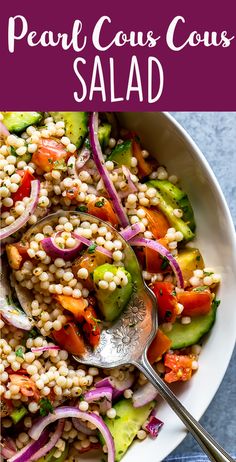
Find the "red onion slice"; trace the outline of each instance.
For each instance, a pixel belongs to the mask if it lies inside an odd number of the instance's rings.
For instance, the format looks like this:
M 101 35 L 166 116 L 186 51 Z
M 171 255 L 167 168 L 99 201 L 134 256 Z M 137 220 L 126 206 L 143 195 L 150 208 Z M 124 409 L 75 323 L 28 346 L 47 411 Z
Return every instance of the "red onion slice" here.
M 155 399 L 158 393 L 156 389 L 152 384 L 148 382 L 144 385 L 138 388 L 133 394 L 132 399 L 134 408 L 142 407 Z
M 3 124 L 0 120 L 0 138 L 5 138 L 9 136 L 10 134 L 10 133 L 4 124 L 4 122 Z
M 160 430 L 164 424 L 163 422 L 154 416 L 152 415 L 150 418 L 148 423 L 145 428 L 150 434 L 153 438 L 156 438 L 158 435 Z
M 93 402 L 99 402 L 100 409 L 101 413 L 105 413 L 106 411 L 112 407 L 112 400 L 113 390 L 111 386 L 106 386 L 102 387 L 96 388 L 85 393 L 84 398 L 88 403 Z
M 48 430 L 43 429 L 42 432 L 40 432 L 36 441 L 32 441 L 29 443 L 22 449 L 9 459 L 8 458 L 8 462 L 28 462 L 33 459 L 32 458 L 35 453 L 39 451 L 41 447 L 45 444 L 49 436 L 49 434 Z
M 113 400 L 117 400 L 120 396 L 122 396 L 125 390 L 130 388 L 133 385 L 134 381 L 134 376 L 130 374 L 125 380 L 121 381 L 120 381 L 115 378 L 111 376 L 106 377 L 95 384 L 95 387 L 98 388 L 104 387 L 108 387 L 110 386 L 113 390 L 112 394 L 112 398 Z
M 31 190 L 30 199 L 25 210 L 23 214 L 16 219 L 12 224 L 0 230 L 0 240 L 4 239 L 17 231 L 24 226 L 27 222 L 30 216 L 34 211 L 37 205 L 40 187 L 40 181 L 38 180 L 33 180 L 31 183 Z
M 86 420 L 90 422 L 96 426 L 101 433 L 105 441 L 107 447 L 108 453 L 108 462 L 115 462 L 115 451 L 114 442 L 110 431 L 104 422 L 102 418 L 94 413 L 87 412 L 81 411 L 75 407 L 66 406 L 62 406 L 55 409 L 54 413 L 40 419 L 35 423 L 29 431 L 29 436 L 35 440 L 39 438 L 43 431 L 49 424 L 54 422 L 59 419 L 74 418 Z M 25 460 L 19 462 L 26 462 Z M 9 462 L 14 462 L 13 460 Z
M 91 152 L 90 151 L 87 147 L 83 146 L 83 147 L 79 153 L 78 152 L 78 156 L 76 160 L 76 164 L 75 164 L 77 169 L 79 170 L 83 168 L 88 160 L 90 159 Z
M 106 168 L 105 163 L 100 144 L 98 138 L 98 113 L 93 112 L 90 118 L 90 138 L 93 155 L 94 161 L 101 177 L 103 179 L 104 185 L 111 199 L 113 206 L 121 225 L 125 227 L 129 225 L 129 221 L 118 194 Z
M 180 268 L 179 265 L 176 260 L 172 255 L 166 248 L 156 241 L 144 238 L 135 237 L 135 238 L 130 240 L 129 243 L 132 246 L 140 246 L 148 247 L 156 251 L 162 256 L 167 258 L 172 269 L 175 274 L 177 282 L 178 287 L 180 288 L 184 288 L 184 281 L 182 273 Z
M 95 244 L 94 242 L 84 237 L 79 235 L 79 234 L 73 232 L 72 235 L 84 244 L 89 247 Z M 100 252 L 107 256 L 107 257 L 112 258 L 112 252 L 106 249 L 101 246 L 96 245 L 96 251 Z
M 47 346 L 39 347 L 31 348 L 31 350 L 34 354 L 34 352 L 38 353 L 36 352 L 42 352 L 52 350 L 60 350 L 60 347 L 56 345 L 49 345 Z
M 121 199 L 125 198 L 130 194 L 138 191 L 137 187 L 136 186 L 131 179 L 131 174 L 129 170 L 126 166 L 122 165 L 122 170 L 126 178 L 127 182 L 127 187 L 123 190 L 119 191 L 119 196 Z
M 47 238 L 42 239 L 41 244 L 44 250 L 51 258 L 55 260 L 57 258 L 62 258 L 66 261 L 68 261 L 73 260 L 76 256 L 82 249 L 83 245 L 81 241 L 77 239 L 77 242 L 75 246 L 76 247 L 63 249 L 57 246 L 55 242 L 55 239 L 51 237 L 47 237 Z
M 130 226 L 129 226 L 120 232 L 121 236 L 127 241 L 131 240 L 133 238 L 138 234 L 141 232 L 143 232 L 143 227 L 145 230 L 143 223 L 141 222 L 139 222 L 134 224 Z
M 61 436 L 64 428 L 65 422 L 65 420 L 63 419 L 58 422 L 58 423 L 54 433 L 53 434 L 50 438 L 47 444 L 42 447 L 32 456 L 30 460 L 33 461 L 37 460 L 44 456 L 46 454 L 54 447 Z
M 6 436 L 2 438 L 1 443 L 1 453 L 4 458 L 8 459 L 12 457 L 16 454 L 17 449 L 15 444 L 13 440 L 7 436 Z
M 19 329 L 20 329 L 28 331 L 32 329 L 33 327 L 33 323 L 24 312 L 17 307 L 13 305 L 9 305 L 8 306 L 6 301 L 5 303 L 7 304 L 1 306 L 0 307 L 0 312 L 6 322 L 10 324 Z M 2 305 L 2 300 L 1 303 Z
M 93 430 L 87 427 L 85 423 L 76 418 L 72 418 L 72 422 L 75 428 L 80 432 L 84 433 L 84 434 L 89 436 L 93 436 L 97 434 L 97 430 Z

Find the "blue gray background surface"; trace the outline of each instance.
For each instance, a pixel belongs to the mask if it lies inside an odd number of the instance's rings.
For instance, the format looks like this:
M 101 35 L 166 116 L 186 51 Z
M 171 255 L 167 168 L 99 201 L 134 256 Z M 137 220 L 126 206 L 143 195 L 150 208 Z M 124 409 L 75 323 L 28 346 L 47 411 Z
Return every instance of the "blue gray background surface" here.
M 202 151 L 216 176 L 223 192 L 231 212 L 235 227 L 236 225 L 236 112 L 173 112 L 171 114 L 187 131 Z M 235 350 L 224 378 L 215 396 L 200 422 L 225 449 L 232 454 L 236 452 L 236 350 Z M 191 456 L 200 452 L 198 444 L 195 442 L 191 435 L 187 435 L 184 441 L 171 455 L 178 456 L 184 455 L 186 462 L 191 462 Z

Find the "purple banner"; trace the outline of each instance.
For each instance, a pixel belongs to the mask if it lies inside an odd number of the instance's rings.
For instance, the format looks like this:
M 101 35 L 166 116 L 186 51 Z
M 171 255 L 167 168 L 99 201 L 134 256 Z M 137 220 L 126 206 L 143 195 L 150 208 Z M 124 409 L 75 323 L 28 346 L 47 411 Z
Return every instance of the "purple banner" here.
M 174 110 L 236 110 L 236 93 L 235 89 L 236 75 L 235 59 L 236 55 L 236 5 L 234 0 L 221 2 L 209 1 L 154 1 L 142 2 L 123 0 L 117 1 L 83 2 L 74 0 L 33 2 L 28 0 L 12 0 L 1 5 L 0 24 L 0 102 L 1 110 L 94 110 L 135 110 L 139 111 Z

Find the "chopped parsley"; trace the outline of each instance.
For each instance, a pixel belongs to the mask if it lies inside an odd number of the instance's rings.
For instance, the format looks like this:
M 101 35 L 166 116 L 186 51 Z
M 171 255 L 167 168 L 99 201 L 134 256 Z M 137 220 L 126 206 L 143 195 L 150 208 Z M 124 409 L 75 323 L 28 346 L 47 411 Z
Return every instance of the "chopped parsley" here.
M 23 359 L 24 357 L 24 355 L 22 347 L 19 347 L 16 351 L 16 357 L 19 357 Z
M 165 314 L 166 319 L 167 318 L 170 318 L 172 314 L 173 313 L 169 310 L 167 310 Z
M 161 269 L 161 270 L 165 270 L 169 265 L 169 260 L 165 257 L 160 257 L 162 258 Z
M 28 338 L 34 338 L 38 337 L 38 331 L 34 328 L 32 329 L 28 332 Z
M 47 398 L 41 398 L 39 402 L 40 406 L 40 415 L 44 417 L 45 415 L 46 417 L 49 413 L 53 413 L 54 410 L 51 401 Z
M 204 276 L 210 276 L 215 273 L 213 272 L 211 272 L 203 271 Z
M 196 261 L 200 261 L 201 260 L 201 256 L 199 255 L 196 257 Z
M 88 210 L 87 206 L 83 205 L 81 205 L 77 207 L 76 210 L 80 212 L 87 212 Z
M 171 294 L 174 296 L 176 296 L 176 290 L 173 290 Z
M 88 247 L 88 253 L 90 254 L 94 253 L 95 250 L 97 246 L 98 245 L 94 243 Z
M 212 305 L 213 309 L 217 309 L 219 305 L 221 302 L 221 300 L 214 299 L 212 303 Z
M 208 286 L 200 286 L 195 288 L 194 287 L 193 292 L 204 292 L 207 288 L 208 290 Z
M 95 207 L 96 207 L 100 208 L 104 206 L 105 200 L 103 197 L 100 201 L 95 202 Z

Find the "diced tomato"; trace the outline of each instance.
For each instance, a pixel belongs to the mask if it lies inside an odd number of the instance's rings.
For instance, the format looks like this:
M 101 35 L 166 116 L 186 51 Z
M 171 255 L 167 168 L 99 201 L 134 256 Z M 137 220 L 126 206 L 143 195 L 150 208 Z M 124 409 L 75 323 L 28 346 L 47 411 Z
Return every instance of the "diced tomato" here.
M 167 231 L 170 226 L 168 221 L 162 212 L 156 209 L 150 208 L 152 209 L 148 209 L 144 207 L 141 208 L 146 212 L 146 217 L 148 221 L 148 228 L 152 233 L 156 240 L 157 239 L 164 238 L 165 234 L 166 235 Z
M 146 270 L 151 273 L 165 273 L 170 271 L 170 267 L 167 259 L 162 257 L 159 253 L 154 250 L 150 248 L 146 247 L 145 249 L 146 263 Z M 166 238 L 164 237 L 165 238 L 158 239 L 158 244 L 159 243 L 165 247 L 168 248 L 168 242 Z
M 14 204 L 18 201 L 22 201 L 24 197 L 28 197 L 30 196 L 31 188 L 31 183 L 35 178 L 35 177 L 29 170 L 25 170 L 24 172 L 23 170 L 23 175 L 18 189 L 16 192 L 11 194 L 11 200 L 12 198 Z M 19 174 L 20 170 L 16 172 Z
M 134 138 L 132 141 L 132 148 L 134 157 L 136 157 L 138 164 L 139 177 L 143 178 L 147 176 L 152 172 L 153 166 L 143 158 L 142 154 L 142 150 L 140 145 Z
M 32 156 L 32 162 L 44 172 L 48 172 L 61 167 L 59 166 L 63 166 L 70 154 L 66 151 L 64 145 L 56 140 L 50 139 L 42 139 L 38 149 Z
M 96 252 L 96 248 L 93 253 L 89 253 L 89 251 L 87 251 L 80 257 L 75 260 L 72 266 L 72 270 L 74 275 L 83 285 L 85 287 L 89 290 L 94 290 L 94 284 L 93 280 L 92 275 L 96 267 L 110 262 L 111 260 L 110 258 L 100 252 Z M 78 277 L 77 273 L 80 268 L 85 268 L 87 269 L 89 274 L 88 278 L 83 280 Z
M 27 376 L 15 373 L 8 376 L 12 384 L 20 386 L 20 390 L 23 395 L 29 397 L 34 397 L 34 399 L 39 400 L 40 396 L 40 395 L 37 389 L 35 382 Z
M 91 346 L 97 346 L 99 342 L 100 338 L 100 331 L 96 314 L 95 309 L 91 306 L 87 306 L 87 304 L 83 298 L 76 299 L 70 296 L 56 295 L 55 297 L 65 310 L 72 312 L 75 318 L 79 323 L 83 323 L 82 327 L 88 338 L 88 340 Z
M 70 199 L 71 200 L 76 199 L 76 198 L 78 195 L 79 191 L 78 187 L 74 186 L 72 187 L 68 190 L 66 192 L 66 197 Z
M 177 314 L 177 300 L 176 296 L 174 292 L 174 285 L 168 282 L 155 282 L 151 287 L 152 290 L 157 298 L 158 314 L 159 323 L 164 322 L 174 322 L 176 318 Z
M 170 349 L 171 345 L 171 341 L 159 328 L 157 332 L 157 333 L 148 350 L 147 356 L 150 363 L 152 364 L 157 361 L 160 360 L 163 354 Z
M 92 306 L 88 306 L 85 310 L 84 318 L 86 322 L 83 328 L 88 337 L 88 340 L 91 346 L 95 347 L 99 344 L 100 338 L 100 334 L 99 321 L 97 318 L 96 313 Z
M 17 370 L 17 375 L 27 375 L 27 371 L 26 370 L 22 368 L 22 369 Z M 9 374 L 7 375 L 14 374 L 15 374 L 15 370 L 14 372 L 13 369 L 10 367 L 8 367 L 4 370 Z
M 190 379 L 192 375 L 192 365 L 196 358 L 194 355 L 183 355 L 171 354 L 167 353 L 165 356 L 164 363 L 165 366 L 171 370 L 165 374 L 164 378 L 166 382 L 171 383 L 177 381 L 186 381 Z
M 85 309 L 87 305 L 84 298 L 73 298 L 72 296 L 60 295 L 55 295 L 54 298 L 61 304 L 63 308 L 69 311 L 73 314 L 77 321 L 82 321 L 83 319 L 83 314 Z
M 87 203 L 88 213 L 100 219 L 108 222 L 112 224 L 110 225 L 116 226 L 120 223 L 112 207 L 111 202 L 107 199 L 103 197 L 99 197 L 92 200 L 91 200 Z
M 141 265 L 142 269 L 145 269 L 146 267 L 146 256 L 145 249 L 144 247 L 140 248 L 138 247 L 134 247 L 134 249 L 133 249 L 135 253 L 139 263 Z
M 7 244 L 6 247 L 6 251 L 8 259 L 8 261 L 11 267 L 16 270 L 20 269 L 25 261 L 30 258 L 29 257 L 27 251 L 28 247 L 29 249 L 29 245 L 27 242 L 26 245 L 21 244 L 21 242 L 17 242 L 19 243 L 11 244 Z
M 78 355 L 82 355 L 85 351 L 85 347 L 83 339 L 76 324 L 74 322 L 70 321 L 65 324 L 61 330 L 57 331 L 53 331 L 53 336 L 56 342 L 62 347 L 70 353 L 73 354 Z
M 177 296 L 178 302 L 182 304 L 184 308 L 181 314 L 185 316 L 190 316 L 192 317 L 206 314 L 210 311 L 212 302 L 212 295 L 209 289 L 205 289 L 205 290 L 201 292 L 197 292 L 196 290 L 186 291 L 178 294 Z

